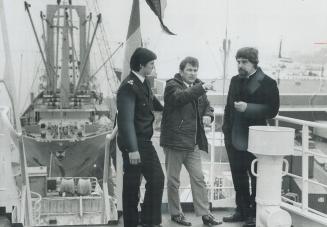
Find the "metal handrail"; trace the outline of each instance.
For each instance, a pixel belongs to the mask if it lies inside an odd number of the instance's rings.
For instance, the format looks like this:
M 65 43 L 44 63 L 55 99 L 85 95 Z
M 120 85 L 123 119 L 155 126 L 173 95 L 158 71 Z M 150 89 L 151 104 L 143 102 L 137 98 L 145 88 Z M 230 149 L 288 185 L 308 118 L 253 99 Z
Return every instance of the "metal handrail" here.
M 325 129 L 327 129 L 327 124 L 323 124 L 315 122 L 309 121 L 298 119 L 288 117 L 277 115 L 274 119 L 278 121 L 281 121 L 289 123 L 311 127 Z
M 18 149 L 20 158 L 21 169 L 23 186 L 22 187 L 22 204 L 26 205 L 21 209 L 26 209 L 27 214 L 21 217 L 21 221 L 22 219 L 26 225 L 33 225 L 32 205 L 30 189 L 29 180 L 27 170 L 27 166 L 26 155 L 24 146 L 22 133 L 18 133 L 12 126 L 8 117 L 9 108 L 5 108 L 0 111 L 0 119 L 2 122 L 7 131 L 13 139 L 13 141 Z
M 308 215 L 308 213 L 314 213 L 322 217 L 326 218 L 326 214 L 322 215 L 320 214 L 324 214 L 316 210 L 309 207 L 309 183 L 315 184 L 327 189 L 327 185 L 321 183 L 313 180 L 309 179 L 308 172 L 308 164 L 310 155 L 323 157 L 327 157 L 327 155 L 321 154 L 316 153 L 309 150 L 309 127 L 327 129 L 327 125 L 325 124 L 314 122 L 297 119 L 281 116 L 276 116 L 275 120 L 277 126 L 279 123 L 279 121 L 290 123 L 302 126 L 302 149 L 300 150 L 302 153 L 302 176 L 299 176 L 289 173 L 286 175 L 297 178 L 302 180 L 302 195 L 301 193 L 302 200 L 300 208 L 303 215 L 305 214 Z M 327 220 L 324 221 L 327 223 Z
M 106 136 L 105 143 L 105 157 L 104 162 L 103 181 L 103 189 L 104 197 L 103 195 L 104 201 L 104 216 L 103 214 L 104 219 L 104 223 L 108 223 L 108 222 L 110 219 L 110 211 L 111 213 L 110 204 L 110 197 L 108 191 L 108 183 L 109 171 L 111 171 L 110 152 L 110 143 L 115 137 L 117 135 L 118 129 L 117 125 L 116 125 L 111 133 Z M 118 214 L 115 214 L 115 216 L 118 220 Z
M 37 197 L 33 199 L 32 198 L 32 202 L 34 202 L 33 207 L 33 213 L 34 223 L 38 225 L 39 223 L 40 225 L 41 217 L 41 203 L 42 197 L 39 193 L 33 192 L 31 190 L 31 195 L 33 195 Z

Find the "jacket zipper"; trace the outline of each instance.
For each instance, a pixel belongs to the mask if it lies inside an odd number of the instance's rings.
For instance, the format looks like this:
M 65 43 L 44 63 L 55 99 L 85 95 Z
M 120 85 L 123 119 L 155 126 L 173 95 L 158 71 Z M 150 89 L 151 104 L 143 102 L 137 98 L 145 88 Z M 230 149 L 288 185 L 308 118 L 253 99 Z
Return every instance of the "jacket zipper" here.
M 182 125 L 183 121 L 182 119 L 178 127 L 180 129 Z
M 197 129 L 198 131 L 197 127 L 198 113 L 197 103 L 198 105 L 197 101 L 198 103 L 198 98 L 195 102 L 196 117 L 196 126 L 195 137 L 195 141 L 194 141 L 196 145 L 197 133 Z

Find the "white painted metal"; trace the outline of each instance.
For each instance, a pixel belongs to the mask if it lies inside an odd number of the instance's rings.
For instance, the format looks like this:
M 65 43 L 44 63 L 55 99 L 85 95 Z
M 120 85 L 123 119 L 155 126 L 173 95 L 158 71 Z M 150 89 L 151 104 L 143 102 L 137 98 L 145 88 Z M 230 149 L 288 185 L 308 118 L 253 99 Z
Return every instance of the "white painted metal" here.
M 249 126 L 249 145 L 248 150 L 257 156 L 257 160 L 252 163 L 251 169 L 257 178 L 257 189 L 256 194 L 257 212 L 256 227 L 276 227 L 278 226 L 287 227 L 291 226 L 292 222 L 291 217 L 287 211 L 280 209 L 281 197 L 281 185 L 283 172 L 282 169 L 283 159 L 283 155 L 292 155 L 294 150 L 294 129 L 281 127 L 259 126 Z M 254 173 L 254 165 L 257 161 L 257 173 Z
M 104 168 L 103 179 L 103 187 L 104 197 L 103 195 L 104 201 L 104 223 L 108 223 L 108 221 L 118 221 L 118 215 L 116 207 L 116 204 L 113 204 L 114 202 L 113 198 L 110 198 L 108 191 L 108 184 L 109 172 L 111 168 L 110 161 L 111 161 L 110 154 L 110 146 L 109 148 L 110 141 L 114 139 L 118 131 L 117 125 L 111 134 L 106 135 L 105 154 Z
M 307 125 L 303 125 L 302 130 L 302 187 L 302 209 L 306 211 L 308 208 L 308 192 L 309 194 L 308 185 L 308 168 L 309 156 L 307 152 L 309 151 L 309 130 Z
M 215 117 L 214 120 L 211 125 L 212 140 L 211 141 L 210 159 L 210 192 L 210 201 L 212 202 L 214 199 L 214 189 L 213 191 L 214 183 L 214 171 L 215 153 Z

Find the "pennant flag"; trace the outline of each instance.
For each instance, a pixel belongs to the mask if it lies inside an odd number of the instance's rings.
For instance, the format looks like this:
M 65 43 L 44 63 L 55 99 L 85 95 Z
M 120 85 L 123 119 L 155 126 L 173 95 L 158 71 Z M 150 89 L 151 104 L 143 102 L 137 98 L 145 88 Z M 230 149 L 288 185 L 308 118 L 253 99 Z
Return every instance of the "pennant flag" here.
M 163 19 L 164 11 L 167 5 L 166 0 L 146 0 L 147 3 L 151 9 L 158 18 L 162 27 L 165 32 L 171 35 L 175 35 L 174 33 L 170 31 L 168 27 L 163 23 Z
M 133 2 L 129 24 L 128 31 L 126 39 L 125 46 L 124 60 L 122 73 L 121 77 L 121 81 L 129 74 L 130 68 L 130 64 L 129 64 L 131 56 L 136 49 L 136 48 L 141 47 L 142 43 L 140 24 L 140 17 L 139 0 L 133 0 Z

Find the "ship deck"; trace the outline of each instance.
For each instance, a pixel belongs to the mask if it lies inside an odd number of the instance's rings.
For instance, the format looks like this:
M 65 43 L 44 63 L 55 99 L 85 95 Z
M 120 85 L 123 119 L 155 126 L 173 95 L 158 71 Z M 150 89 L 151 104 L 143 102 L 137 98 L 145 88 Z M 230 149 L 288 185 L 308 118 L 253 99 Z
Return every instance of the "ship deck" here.
M 193 227 L 202 227 L 206 225 L 203 225 L 201 217 L 197 217 L 194 212 L 185 212 L 185 217 L 186 215 L 187 220 L 191 222 Z M 222 218 L 233 213 L 233 209 L 221 209 L 217 210 L 214 210 L 212 213 L 218 221 L 222 221 Z M 180 227 L 182 226 L 170 220 L 170 215 L 167 213 L 163 213 L 162 220 L 162 226 L 165 227 Z M 242 222 L 234 223 L 224 223 L 223 221 L 223 224 L 217 226 L 232 227 L 240 227 L 244 224 Z M 125 226 L 123 224 L 123 220 L 122 218 L 117 226 L 121 227 Z
M 193 212 L 185 212 L 185 217 L 186 215 L 187 220 L 191 222 L 193 227 L 201 227 L 205 226 L 202 222 L 201 217 L 196 217 L 195 213 Z M 221 221 L 224 216 L 230 215 L 233 211 L 233 209 L 215 209 L 212 213 L 218 221 Z M 162 227 L 179 227 L 182 225 L 179 225 L 170 220 L 170 216 L 168 213 L 164 212 L 162 215 Z M 120 227 L 124 227 L 123 220 L 122 216 L 119 220 L 118 224 L 106 225 L 88 225 L 87 226 L 92 227 L 90 226 L 103 227 L 113 226 Z M 223 223 L 220 225 L 216 225 L 218 226 L 231 227 L 241 227 L 243 224 L 243 222 L 239 222 L 237 223 Z M 86 225 L 76 225 L 73 227 L 82 227 L 86 226 Z
M 193 227 L 202 227 L 206 225 L 203 225 L 201 217 L 196 217 L 195 213 L 193 212 L 185 212 L 185 217 L 186 215 L 187 220 L 191 222 Z M 212 211 L 212 213 L 218 221 L 221 221 L 223 217 L 229 215 L 233 213 L 233 209 L 220 209 Z M 162 227 L 180 227 L 182 226 L 170 220 L 170 216 L 169 214 L 165 212 L 162 217 Z M 241 222 L 237 223 L 223 223 L 222 225 L 218 225 L 218 226 L 231 227 L 240 227 L 244 224 Z M 123 227 L 123 218 L 120 218 L 118 225 L 114 225 L 118 227 Z

